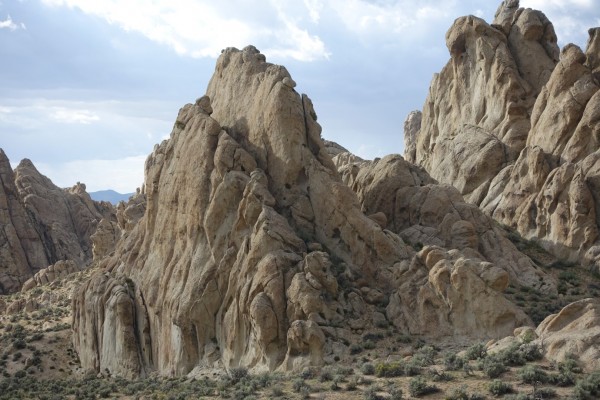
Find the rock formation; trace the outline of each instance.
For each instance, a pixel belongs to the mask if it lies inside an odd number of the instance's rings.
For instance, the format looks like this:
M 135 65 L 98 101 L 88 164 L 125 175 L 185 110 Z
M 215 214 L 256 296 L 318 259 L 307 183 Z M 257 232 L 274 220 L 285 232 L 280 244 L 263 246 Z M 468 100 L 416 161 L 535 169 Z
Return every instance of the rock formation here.
M 0 176 L 2 184 L 0 191 L 0 267 L 0 294 L 10 293 L 19 290 L 24 282 L 33 277 L 35 273 L 61 260 L 71 260 L 80 268 L 88 264 L 92 257 L 92 247 L 90 237 L 94 232 L 99 220 L 104 217 L 112 218 L 113 210 L 111 204 L 94 202 L 85 191 L 85 185 L 78 184 L 68 189 L 58 188 L 46 177 L 39 173 L 31 162 L 25 158 L 13 172 L 6 154 L 0 150 Z
M 547 317 L 536 329 L 536 333 L 539 338 L 538 342 L 542 347 L 548 359 L 560 362 L 565 360 L 568 355 L 576 355 L 583 367 L 588 371 L 598 370 L 600 366 L 600 323 L 600 299 L 585 299 L 569 304 L 558 313 Z
M 514 283 L 535 288 L 547 292 L 553 292 L 556 288 L 554 280 L 537 267 L 529 258 L 521 253 L 506 237 L 506 232 L 476 206 L 466 202 L 455 188 L 449 185 L 439 185 L 421 168 L 411 164 L 398 155 L 389 155 L 379 160 L 345 163 L 339 170 L 343 180 L 356 192 L 363 211 L 367 214 L 383 213 L 388 229 L 400 235 L 405 242 L 421 247 L 426 245 L 443 247 L 470 259 L 491 263 L 505 271 Z M 349 159 L 343 152 L 334 157 L 334 163 L 340 164 L 339 159 Z
M 323 144 L 311 100 L 295 91 L 295 84 L 284 67 L 271 64 L 253 46 L 240 50 L 229 48 L 222 52 L 205 96 L 181 108 L 169 140 L 157 145 L 145 164 L 145 213 L 118 242 L 114 253 L 102 260 L 103 269 L 84 283 L 73 298 L 73 341 L 84 369 L 132 377 L 156 371 L 166 375 L 180 375 L 202 367 L 247 367 L 253 370 L 295 370 L 348 354 L 349 339 L 358 340 L 361 330 L 392 324 L 399 330 L 436 337 L 448 335 L 485 338 L 500 337 L 531 321 L 520 309 L 499 295 L 509 281 L 509 272 L 486 261 L 477 251 L 488 244 L 454 241 L 454 250 L 426 245 L 419 253 L 384 225 L 404 226 L 403 217 L 385 202 L 406 184 L 409 192 L 433 181 L 422 171 L 392 162 L 390 171 L 403 173 L 398 179 L 387 175 L 381 177 L 397 184 L 388 190 L 362 183 L 365 188 L 364 204 L 340 178 L 330 154 L 348 155 L 340 165 L 362 161 L 335 144 Z M 469 231 L 468 221 L 484 217 L 469 210 L 449 216 L 440 238 L 450 239 L 451 231 Z M 418 224 L 437 226 L 438 216 L 421 208 Z M 370 218 L 363 211 L 367 198 L 374 198 Z M 551 288 L 552 282 L 536 275 L 536 285 Z M 531 264 L 523 263 L 524 275 L 537 273 Z M 379 189 L 386 201 L 377 202 Z
M 23 284 L 22 291 L 26 291 L 38 286 L 45 285 L 67 276 L 73 273 L 80 271 L 80 269 L 75 262 L 71 260 L 59 261 L 39 271 L 31 278 Z
M 441 182 L 453 185 L 470 202 L 480 206 L 486 213 L 501 223 L 517 229 L 524 237 L 538 240 L 543 246 L 561 258 L 585 260 L 593 268 L 598 268 L 595 256 L 599 238 L 598 195 L 599 144 L 596 136 L 599 128 L 599 29 L 590 29 L 590 39 L 585 53 L 574 45 L 568 45 L 559 53 L 552 25 L 540 11 L 519 8 L 517 0 L 507 0 L 502 3 L 492 24 L 471 16 L 457 19 L 445 37 L 452 60 L 434 77 L 423 109 L 422 126 L 416 137 L 415 161 Z M 408 143 L 414 143 L 414 131 L 406 130 Z M 413 158 L 411 147 L 407 147 L 407 159 Z
M 9 161 L 4 152 L 0 148 L 0 225 L 2 229 L 0 229 L 0 294 L 6 294 L 19 290 L 22 284 L 38 270 L 49 265 L 48 256 L 38 233 L 21 201 L 19 193 L 15 184 L 15 176 Z

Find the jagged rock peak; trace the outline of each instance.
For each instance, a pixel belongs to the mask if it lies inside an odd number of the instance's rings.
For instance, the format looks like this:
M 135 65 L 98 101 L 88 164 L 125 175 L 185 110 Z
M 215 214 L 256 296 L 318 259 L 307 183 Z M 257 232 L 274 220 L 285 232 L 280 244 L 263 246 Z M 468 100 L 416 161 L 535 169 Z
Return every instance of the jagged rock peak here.
M 404 144 L 405 148 L 404 152 L 404 156 L 406 160 L 412 163 L 415 163 L 417 138 L 421 128 L 422 116 L 422 112 L 418 110 L 410 112 L 406 118 L 404 124 Z
M 85 190 L 85 186 L 80 183 L 69 189 L 61 189 L 52 183 L 50 179 L 40 173 L 30 159 L 23 159 L 13 172 L 5 152 L 0 151 L 0 175 L 2 183 L 0 190 L 0 223 L 5 234 L 0 239 L 0 293 L 9 293 L 20 289 L 21 285 L 38 271 L 61 260 L 71 260 L 80 268 L 91 262 L 92 252 L 90 237 L 93 233 L 99 220 L 103 218 L 114 218 L 114 209 L 107 203 L 93 202 Z
M 508 273 L 442 250 L 418 254 L 394 232 L 384 229 L 386 216 L 382 212 L 367 218 L 354 192 L 342 182 L 328 151 L 334 147 L 323 143 L 311 99 L 296 92 L 293 80 L 284 67 L 271 64 L 252 46 L 241 51 L 228 47 L 219 57 L 205 97 L 180 109 L 169 140 L 157 145 L 145 163 L 145 214 L 120 238 L 113 253 L 102 261 L 105 270 L 92 276 L 74 295 L 73 341 L 84 368 L 130 377 L 156 372 L 167 375 L 184 375 L 195 369 L 244 366 L 255 370 L 296 370 L 350 356 L 347 344 L 360 337 L 350 329 L 370 329 L 376 324 L 389 323 L 404 331 L 430 335 L 500 336 L 529 321 L 522 311 L 499 295 Z M 398 293 L 398 280 L 412 281 L 411 294 L 423 283 L 428 287 L 420 301 L 424 313 L 414 316 L 415 302 Z M 495 299 L 469 318 L 463 317 L 473 297 Z M 376 310 L 394 297 L 385 314 Z M 428 272 L 443 257 L 434 274 Z M 442 318 L 443 329 L 434 324 Z M 460 312 L 450 312 L 449 303 Z
M 539 239 L 541 244 L 561 258 L 578 259 L 590 249 L 585 261 L 596 268 L 596 249 L 599 233 L 594 194 L 597 190 L 598 161 L 598 105 L 600 36 L 596 28 L 591 29 L 586 52 L 570 43 L 559 52 L 553 26 L 541 11 L 519 8 L 518 1 L 503 1 L 491 26 L 481 19 L 471 16 L 458 18 L 445 36 L 451 58 L 442 71 L 434 76 L 423 110 L 421 128 L 416 140 L 415 162 L 422 166 L 439 182 L 454 185 L 467 200 L 480 206 L 497 220 L 516 229 L 527 238 Z

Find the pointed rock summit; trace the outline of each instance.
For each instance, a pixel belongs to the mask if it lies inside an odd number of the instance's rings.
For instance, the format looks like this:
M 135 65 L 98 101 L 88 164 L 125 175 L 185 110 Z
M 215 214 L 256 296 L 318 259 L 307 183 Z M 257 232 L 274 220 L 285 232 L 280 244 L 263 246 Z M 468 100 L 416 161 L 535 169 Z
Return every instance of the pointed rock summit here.
M 284 67 L 268 63 L 258 50 L 250 45 L 242 50 L 228 48 L 220 55 L 206 95 L 180 109 L 169 139 L 157 145 L 145 164 L 144 215 L 120 239 L 113 254 L 101 260 L 102 269 L 81 286 L 74 299 L 73 340 L 84 369 L 132 377 L 157 372 L 164 375 L 182 375 L 198 369 L 248 367 L 254 371 L 275 370 L 288 371 L 350 357 L 349 344 L 360 339 L 362 330 L 392 326 L 395 330 L 431 336 L 502 337 L 521 325 L 532 325 L 528 316 L 501 295 L 509 279 L 508 267 L 516 267 L 516 258 L 501 267 L 491 266 L 470 242 L 454 243 L 455 251 L 439 246 L 426 246 L 418 253 L 395 232 L 384 228 L 391 224 L 397 232 L 410 225 L 398 210 L 377 206 L 378 187 L 369 187 L 373 192 L 367 203 L 342 181 L 330 154 L 336 154 L 338 166 L 362 161 L 338 145 L 323 142 L 311 100 L 295 91 L 296 85 Z M 434 182 L 424 172 L 414 181 L 410 167 L 393 158 L 383 162 L 403 174 L 383 195 L 387 199 L 404 185 L 412 187 Z M 448 217 L 439 245 L 446 246 L 451 230 L 465 229 L 478 239 L 463 218 L 474 220 L 470 209 L 461 216 Z M 522 277 L 533 273 L 535 284 L 551 291 L 554 284 L 524 259 Z M 436 228 L 445 214 L 429 218 L 433 209 L 422 209 L 422 219 Z
M 68 189 L 59 188 L 37 170 L 31 161 L 27 159 L 22 160 L 13 172 L 6 154 L 0 149 L 0 236 L 0 294 L 8 294 L 19 290 L 26 281 L 39 271 L 59 261 L 69 260 L 74 262 L 77 269 L 87 266 L 92 258 L 92 246 L 90 237 L 94 232 L 99 221 L 102 217 L 110 218 L 113 212 L 110 204 L 93 202 L 85 190 L 85 185 L 78 184 Z
M 496 220 L 519 231 L 524 237 L 537 240 L 541 245 L 563 259 L 584 261 L 593 269 L 600 270 L 600 245 L 598 209 L 600 154 L 598 138 L 600 107 L 599 59 L 600 43 L 598 28 L 591 29 L 586 52 L 571 43 L 559 51 L 556 36 L 552 25 L 541 11 L 520 8 L 517 0 L 507 0 L 501 4 L 491 25 L 473 16 L 458 18 L 445 37 L 451 58 L 442 71 L 434 76 L 424 108 L 419 133 L 405 129 L 405 141 L 414 145 L 406 147 L 406 156 L 422 166 L 438 181 L 453 185 L 468 201 L 477 205 Z

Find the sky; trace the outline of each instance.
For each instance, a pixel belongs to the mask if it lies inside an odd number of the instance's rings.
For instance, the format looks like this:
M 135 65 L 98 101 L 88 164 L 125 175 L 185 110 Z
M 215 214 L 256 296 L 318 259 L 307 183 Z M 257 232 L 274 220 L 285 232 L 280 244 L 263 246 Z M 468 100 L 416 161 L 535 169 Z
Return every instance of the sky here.
M 491 22 L 500 1 L 450 0 L 111 0 L 0 0 L 0 145 L 15 167 L 23 157 L 31 159 L 40 171 L 63 188 L 83 181 L 89 191 L 113 189 L 122 193 L 132 192 L 143 183 L 143 164 L 155 145 L 169 136 L 179 108 L 204 94 L 221 49 L 254 44 L 270 62 L 285 65 L 297 84 L 296 90 L 312 98 L 325 139 L 336 141 L 359 156 L 369 159 L 403 151 L 403 121 L 410 111 L 422 108 L 432 76 L 450 59 L 443 37 L 456 18 L 471 13 Z M 521 0 L 521 6 L 543 10 L 555 26 L 561 47 L 570 42 L 585 48 L 588 28 L 600 25 L 600 0 Z

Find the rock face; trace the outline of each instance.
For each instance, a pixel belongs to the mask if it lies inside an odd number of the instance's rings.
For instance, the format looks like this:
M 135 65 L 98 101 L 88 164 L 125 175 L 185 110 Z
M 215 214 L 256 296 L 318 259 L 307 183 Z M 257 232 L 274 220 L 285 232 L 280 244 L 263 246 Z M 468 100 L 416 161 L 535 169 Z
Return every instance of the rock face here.
M 341 179 L 329 154 L 342 154 L 344 149 L 323 143 L 310 99 L 294 90 L 295 84 L 284 67 L 267 63 L 264 56 L 251 46 L 241 51 L 229 48 L 220 55 L 206 95 L 181 109 L 169 139 L 156 146 L 145 165 L 145 213 L 118 242 L 114 253 L 102 261 L 104 269 L 82 285 L 73 301 L 73 340 L 83 368 L 127 376 L 143 375 L 153 371 L 168 375 L 183 375 L 195 368 L 244 366 L 256 370 L 296 370 L 308 365 L 319 365 L 328 357 L 349 355 L 348 342 L 359 339 L 361 330 L 392 323 L 400 330 L 437 336 L 457 334 L 472 337 L 501 337 L 529 321 L 522 311 L 499 295 L 509 279 L 506 271 L 460 252 L 427 247 L 418 253 L 395 233 L 382 227 L 387 221 L 398 224 L 395 214 L 383 209 L 366 216 L 356 195 Z M 423 288 L 424 296 L 418 297 L 423 312 L 415 314 L 412 301 L 400 291 Z M 465 229 L 456 217 L 448 228 Z M 404 175 L 399 184 L 415 184 Z M 432 180 L 421 171 L 423 182 Z M 387 307 L 385 316 L 377 307 Z M 359 160 L 347 157 L 346 164 Z
M 0 294 L 12 293 L 20 289 L 21 285 L 38 270 L 49 265 L 48 256 L 38 233 L 21 201 L 19 193 L 15 184 L 15 176 L 9 161 L 4 152 L 0 148 L 0 225 L 2 229 L 0 229 Z
M 0 235 L 0 295 L 20 290 L 22 284 L 34 275 L 38 271 L 62 260 L 71 260 L 80 268 L 86 265 L 92 259 L 92 249 L 90 237 L 95 230 L 99 220 L 104 217 L 111 218 L 112 210 L 111 204 L 94 202 L 85 191 L 85 185 L 78 184 L 68 189 L 59 189 L 46 177 L 39 173 L 30 160 L 24 159 L 13 172 L 6 155 L 0 149 L 0 176 L 2 184 L 0 191 L 0 223 L 2 227 Z
M 492 24 L 471 16 L 457 19 L 445 36 L 451 59 L 441 72 L 434 77 L 423 111 L 422 124 L 416 140 L 415 160 L 440 182 L 453 185 L 468 201 L 477 205 L 496 220 L 518 230 L 524 237 L 535 239 L 560 258 L 583 259 L 587 251 L 598 245 L 598 179 L 600 100 L 599 90 L 598 29 L 591 29 L 587 52 L 569 44 L 559 53 L 552 25 L 540 11 L 519 8 L 517 0 L 507 0 L 502 3 Z M 594 269 L 597 263 L 592 249 L 585 259 Z M 414 132 L 406 129 L 407 141 L 414 142 Z M 407 146 L 407 158 L 412 159 L 412 150 Z
M 416 146 L 417 136 L 421 128 L 422 116 L 421 111 L 412 111 L 407 117 L 404 123 L 404 139 L 405 157 L 407 161 L 414 164 L 416 161 Z
M 22 291 L 26 291 L 38 286 L 45 285 L 67 276 L 73 273 L 80 271 L 80 269 L 75 262 L 71 260 L 59 261 L 52 265 L 39 271 L 31 278 L 23 284 Z
M 600 348 L 598 344 L 600 340 L 600 299 L 584 299 L 568 305 L 559 312 L 546 318 L 536 329 L 536 333 L 548 359 L 556 361 L 563 361 L 570 354 L 576 354 L 581 364 L 587 371 L 593 371 L 600 368 Z
M 554 292 L 556 287 L 554 280 L 537 267 L 508 240 L 503 229 L 475 205 L 467 203 L 456 189 L 449 185 L 438 185 L 423 169 L 410 164 L 398 155 L 389 155 L 379 160 L 359 162 L 342 166 L 339 170 L 343 179 L 357 194 L 363 210 L 367 214 L 383 213 L 388 229 L 400 235 L 405 242 L 414 245 L 418 248 L 426 245 L 443 247 L 448 251 L 455 252 L 452 256 L 443 258 L 456 259 L 457 255 L 489 264 L 491 263 L 505 271 L 514 283 L 535 288 L 547 292 Z M 335 157 L 346 157 L 342 154 Z

